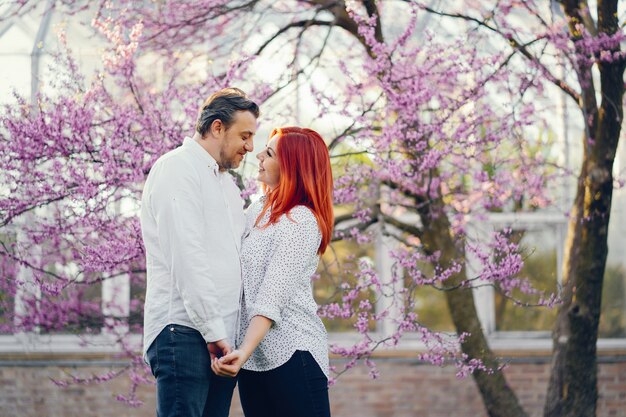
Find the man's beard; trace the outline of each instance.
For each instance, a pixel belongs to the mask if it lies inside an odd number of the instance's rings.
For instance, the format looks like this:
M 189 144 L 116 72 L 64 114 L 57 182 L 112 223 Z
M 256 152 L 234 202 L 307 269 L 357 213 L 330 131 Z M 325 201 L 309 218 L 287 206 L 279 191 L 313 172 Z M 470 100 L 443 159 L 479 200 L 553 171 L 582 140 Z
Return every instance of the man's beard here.
M 239 162 L 236 158 L 240 155 L 237 153 L 230 158 L 227 157 L 223 148 L 220 151 L 220 160 L 218 164 L 219 165 L 221 170 L 227 170 L 237 168 L 239 164 Z

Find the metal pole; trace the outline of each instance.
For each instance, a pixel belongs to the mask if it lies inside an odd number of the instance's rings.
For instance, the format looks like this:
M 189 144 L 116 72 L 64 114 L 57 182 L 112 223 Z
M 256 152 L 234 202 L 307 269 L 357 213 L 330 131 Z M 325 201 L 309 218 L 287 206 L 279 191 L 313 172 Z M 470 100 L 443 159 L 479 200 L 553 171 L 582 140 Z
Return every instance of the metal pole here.
M 31 105 L 34 112 L 38 111 L 37 99 L 39 91 L 40 69 L 40 58 L 44 50 L 44 43 L 49 29 L 50 23 L 54 8 L 55 0 L 49 0 L 46 6 L 46 8 L 35 39 L 31 53 Z

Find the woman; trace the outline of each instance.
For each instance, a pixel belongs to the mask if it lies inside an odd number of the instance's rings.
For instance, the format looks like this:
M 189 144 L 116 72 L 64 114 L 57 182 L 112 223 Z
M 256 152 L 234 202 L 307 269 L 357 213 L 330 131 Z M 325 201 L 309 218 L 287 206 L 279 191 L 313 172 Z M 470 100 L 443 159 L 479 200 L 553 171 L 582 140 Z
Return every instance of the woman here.
M 316 270 L 320 255 L 325 251 L 331 238 L 333 223 L 332 198 L 333 184 L 329 155 L 323 139 L 314 130 L 296 127 L 287 127 L 273 130 L 266 148 L 256 156 L 260 161 L 258 178 L 263 184 L 265 196 L 251 206 L 247 214 L 247 227 L 242 247 L 243 287 L 240 334 L 244 338 L 238 349 L 212 363 L 213 372 L 223 376 L 235 376 L 239 372 L 239 389 L 243 411 L 247 417 L 268 416 L 309 417 L 330 416 L 327 382 L 328 378 L 327 333 L 317 313 L 317 306 L 313 298 L 311 278 Z

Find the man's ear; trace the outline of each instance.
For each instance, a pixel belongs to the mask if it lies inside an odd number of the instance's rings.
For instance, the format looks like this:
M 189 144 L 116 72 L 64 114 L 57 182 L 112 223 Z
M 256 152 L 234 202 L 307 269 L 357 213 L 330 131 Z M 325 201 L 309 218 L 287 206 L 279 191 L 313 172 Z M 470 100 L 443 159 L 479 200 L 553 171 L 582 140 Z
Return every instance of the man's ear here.
M 225 130 L 225 127 L 223 123 L 220 119 L 216 119 L 211 123 L 210 130 L 211 132 L 214 137 L 221 137 Z

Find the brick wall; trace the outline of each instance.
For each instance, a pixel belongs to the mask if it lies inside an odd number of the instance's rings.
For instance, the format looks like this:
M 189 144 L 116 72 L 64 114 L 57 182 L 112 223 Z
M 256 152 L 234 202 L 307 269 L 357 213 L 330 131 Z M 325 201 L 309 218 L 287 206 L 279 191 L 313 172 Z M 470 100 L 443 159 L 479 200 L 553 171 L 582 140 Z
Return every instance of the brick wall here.
M 471 378 L 457 381 L 453 367 L 441 368 L 420 364 L 412 358 L 380 358 L 376 361 L 382 376 L 376 380 L 370 380 L 367 369 L 358 367 L 343 375 L 330 391 L 332 415 L 338 417 L 486 417 L 478 392 Z M 0 358 L 0 417 L 133 417 L 154 416 L 154 387 L 142 387 L 139 395 L 146 403 L 138 409 L 130 409 L 114 400 L 115 393 L 125 393 L 128 381 L 123 377 L 99 385 L 63 388 L 57 387 L 50 382 L 50 378 L 62 378 L 65 371 L 73 371 L 85 374 L 101 372 L 110 368 L 89 366 L 94 360 L 74 360 L 73 366 L 61 368 L 52 364 L 60 358 L 33 361 Z M 528 358 L 514 358 L 505 371 L 508 380 L 531 417 L 541 416 L 549 370 L 548 357 L 532 357 Z M 599 372 L 599 396 L 598 417 L 626 417 L 626 356 L 600 357 Z M 242 415 L 236 395 L 230 416 L 238 417 Z

